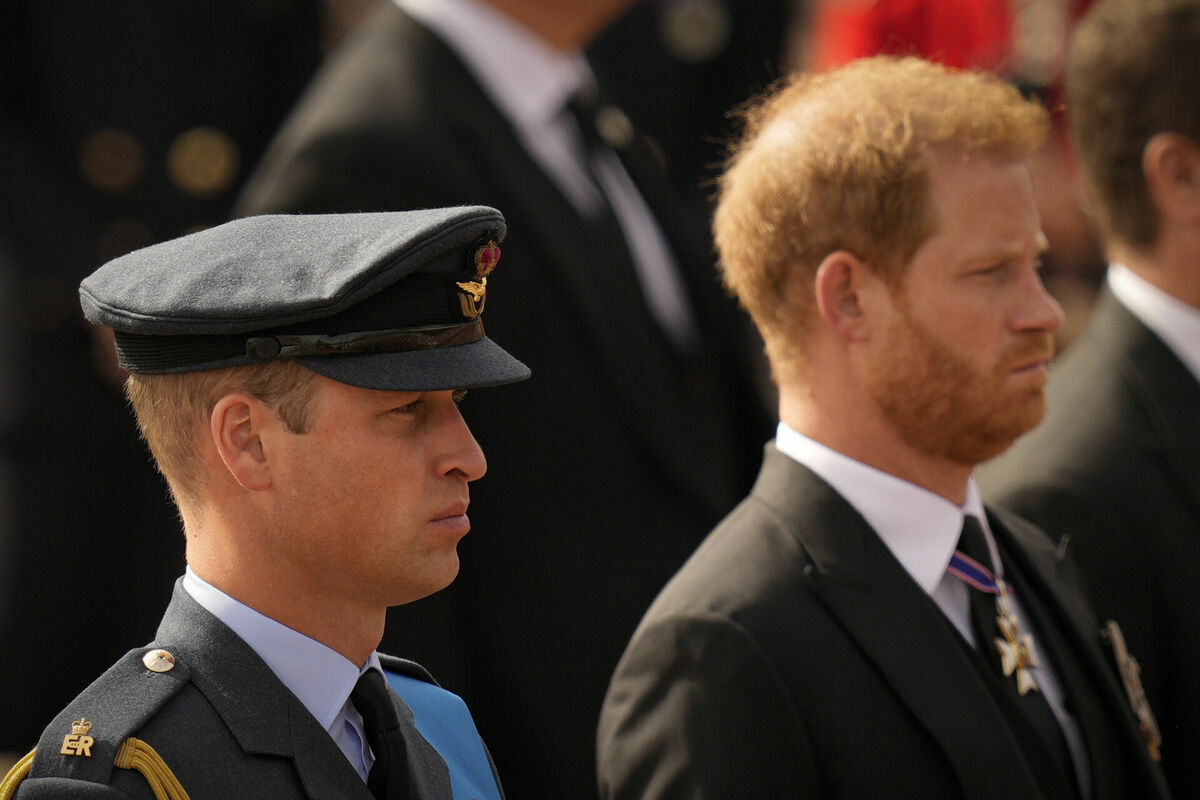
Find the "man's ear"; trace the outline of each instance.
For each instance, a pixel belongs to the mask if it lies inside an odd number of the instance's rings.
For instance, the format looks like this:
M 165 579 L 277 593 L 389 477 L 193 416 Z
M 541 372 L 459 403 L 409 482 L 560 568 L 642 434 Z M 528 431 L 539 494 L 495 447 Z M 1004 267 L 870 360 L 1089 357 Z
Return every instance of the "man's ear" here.
M 860 340 L 866 336 L 869 319 L 867 312 L 866 295 L 876 290 L 879 280 L 863 261 L 848 251 L 840 250 L 827 255 L 817 268 L 814 285 L 814 292 L 818 312 L 825 324 L 847 342 Z
M 258 399 L 242 392 L 223 396 L 215 405 L 210 420 L 210 434 L 219 456 L 235 480 L 245 489 L 255 491 L 269 488 L 271 481 L 268 458 L 262 435 L 265 428 L 276 422 L 274 414 Z
M 1177 133 L 1163 132 L 1150 137 L 1143 152 L 1143 168 L 1149 192 L 1160 214 L 1166 218 L 1195 222 L 1200 219 L 1200 144 L 1187 137 Z

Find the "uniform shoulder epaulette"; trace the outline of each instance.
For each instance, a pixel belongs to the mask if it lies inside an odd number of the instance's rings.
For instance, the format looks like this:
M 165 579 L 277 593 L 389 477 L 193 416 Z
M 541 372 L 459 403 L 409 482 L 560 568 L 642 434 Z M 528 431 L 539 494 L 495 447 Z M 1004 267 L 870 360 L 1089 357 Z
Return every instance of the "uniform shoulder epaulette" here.
M 143 773 L 157 797 L 186 797 L 167 767 L 150 746 L 132 736 L 189 682 L 190 669 L 164 648 L 152 646 L 130 651 L 71 702 L 45 729 L 30 760 L 23 767 L 28 775 L 12 776 L 35 781 L 40 778 L 69 779 L 109 785 L 114 768 L 133 769 Z M 8 794 L 0 793 L 0 800 L 15 795 L 18 781 L 6 779 L 4 785 Z
M 380 663 L 385 672 L 395 673 L 418 679 L 438 686 L 437 682 L 427 670 L 417 662 L 379 652 Z

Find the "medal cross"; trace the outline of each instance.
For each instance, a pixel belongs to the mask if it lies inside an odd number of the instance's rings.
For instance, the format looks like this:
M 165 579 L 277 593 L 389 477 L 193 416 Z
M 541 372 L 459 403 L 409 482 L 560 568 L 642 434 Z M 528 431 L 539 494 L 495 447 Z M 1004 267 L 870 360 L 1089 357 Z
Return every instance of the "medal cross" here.
M 1021 633 L 1017 618 L 1012 614 L 1006 587 L 1000 582 L 1000 592 L 997 598 L 1000 613 L 995 620 L 1003 638 L 995 638 L 994 643 L 1001 658 L 1002 670 L 1006 678 L 1015 674 L 1019 696 L 1024 695 L 1030 691 L 1040 691 L 1031 670 L 1037 667 L 1038 663 L 1030 635 Z

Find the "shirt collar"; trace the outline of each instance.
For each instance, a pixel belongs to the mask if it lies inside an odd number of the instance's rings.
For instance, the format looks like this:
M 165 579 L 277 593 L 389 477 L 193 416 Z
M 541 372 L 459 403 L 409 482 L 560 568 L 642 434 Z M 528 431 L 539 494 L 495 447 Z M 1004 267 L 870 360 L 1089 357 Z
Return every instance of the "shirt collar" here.
M 200 578 L 189 566 L 185 572 L 183 587 L 195 600 L 243 639 L 327 731 L 333 726 L 361 674 L 372 667 L 383 673 L 377 652 L 373 653 L 361 668 L 331 648 L 262 614 L 228 595 Z
M 1108 285 L 1114 296 L 1140 321 L 1161 339 L 1164 343 L 1187 367 L 1200 382 L 1200 310 L 1160 289 L 1147 281 L 1124 264 L 1115 263 L 1109 266 L 1107 278 Z
M 505 14 L 477 0 L 394 0 L 399 7 L 435 32 L 454 50 L 504 114 L 524 133 L 538 133 L 561 113 L 570 97 L 585 84 L 595 80 L 582 52 L 564 53 L 556 50 L 535 34 Z
M 973 478 L 969 481 L 965 503 L 961 507 L 923 488 L 851 458 L 803 435 L 781 422 L 777 428 L 776 449 L 810 469 L 829 484 L 860 513 L 908 573 L 926 593 L 932 594 L 943 576 L 957 543 L 964 514 L 978 516 L 987 531 L 987 522 L 979 490 Z

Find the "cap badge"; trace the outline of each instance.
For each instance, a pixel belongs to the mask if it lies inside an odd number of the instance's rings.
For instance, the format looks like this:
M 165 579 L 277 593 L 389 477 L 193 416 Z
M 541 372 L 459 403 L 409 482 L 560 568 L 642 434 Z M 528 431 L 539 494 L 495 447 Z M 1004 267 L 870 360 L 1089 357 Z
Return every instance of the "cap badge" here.
M 84 718 L 72 722 L 72 732 L 64 737 L 60 753 L 64 755 L 91 757 L 90 747 L 94 744 L 94 739 L 89 734 L 93 724 Z
M 476 271 L 475 280 L 466 282 L 457 282 L 456 284 L 462 292 L 459 296 L 460 304 L 463 315 L 468 318 L 476 318 L 483 312 L 486 300 L 487 276 L 495 267 L 500 259 L 501 251 L 495 241 L 488 240 L 486 244 L 482 245 L 476 249 L 473 260 Z

